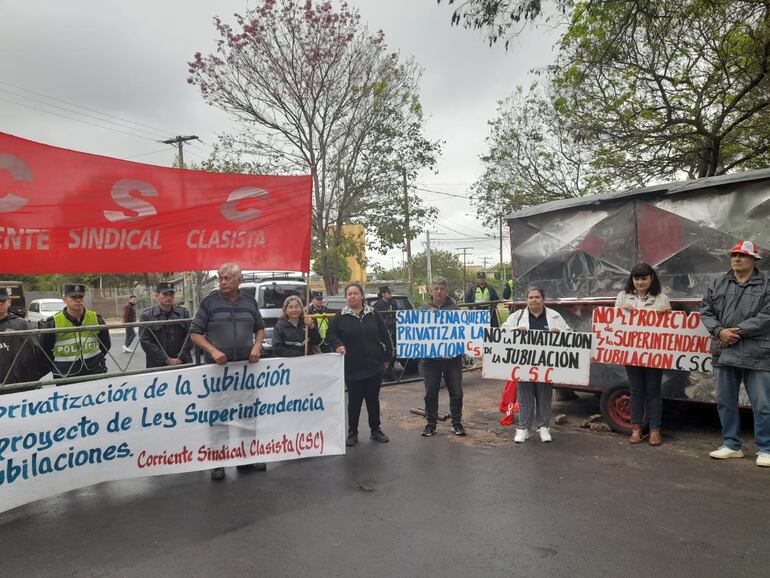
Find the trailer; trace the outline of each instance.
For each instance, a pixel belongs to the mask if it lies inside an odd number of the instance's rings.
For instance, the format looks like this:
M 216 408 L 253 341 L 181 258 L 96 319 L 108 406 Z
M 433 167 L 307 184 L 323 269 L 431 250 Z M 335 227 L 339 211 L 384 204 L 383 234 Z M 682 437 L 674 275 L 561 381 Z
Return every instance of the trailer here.
M 770 247 L 770 168 L 748 172 L 651 186 L 624 191 L 555 201 L 518 211 L 506 217 L 509 228 L 514 287 L 512 296 L 518 308 L 525 305 L 527 286 L 536 285 L 545 289 L 547 305 L 559 311 L 575 331 L 591 331 L 592 310 L 598 306 L 612 306 L 634 264 L 645 261 L 655 268 L 674 309 L 693 311 L 698 309 L 707 285 L 729 270 L 728 250 L 740 239 L 752 239 L 760 248 L 764 264 L 770 253 L 765 247 Z M 616 432 L 630 432 L 630 399 L 627 379 L 623 366 L 592 364 L 589 387 L 556 385 L 561 388 L 594 392 L 601 395 L 601 411 L 606 421 Z M 716 404 L 716 388 L 712 373 L 664 371 L 663 399 Z M 747 408 L 748 399 L 742 390 L 740 404 Z

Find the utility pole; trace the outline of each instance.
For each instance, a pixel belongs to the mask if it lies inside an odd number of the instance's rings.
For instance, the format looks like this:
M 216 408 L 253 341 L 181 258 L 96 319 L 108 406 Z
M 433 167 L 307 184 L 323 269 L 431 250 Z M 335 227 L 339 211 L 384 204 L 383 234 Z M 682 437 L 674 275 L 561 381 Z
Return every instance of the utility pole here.
M 489 259 L 489 257 L 485 256 L 483 257 L 482 258 L 482 266 L 484 271 L 486 271 L 487 267 L 487 262 Z
M 503 254 L 503 248 L 502 225 L 502 219 L 503 221 L 502 214 L 499 217 L 499 242 L 500 264 L 500 268 L 501 282 L 504 286 L 506 282 L 505 276 Z
M 183 156 L 183 144 L 188 141 L 195 140 L 199 140 L 198 136 L 192 135 L 188 136 L 177 136 L 168 140 L 160 141 L 162 144 L 176 145 L 178 149 L 178 156 L 179 160 L 180 168 L 184 169 L 185 167 Z
M 430 235 L 430 231 L 426 231 L 426 250 L 427 272 L 427 282 L 429 286 L 432 284 L 432 269 L 431 256 Z
M 406 251 L 407 265 L 407 278 L 409 286 L 409 292 L 411 297 L 413 290 L 413 275 L 412 270 L 411 247 L 410 212 L 409 214 L 409 200 L 407 184 L 407 174 L 406 169 L 403 169 L 404 208 L 405 214 Z
M 195 280 L 195 273 L 188 271 L 183 272 L 183 291 L 184 299 L 189 311 L 194 312 L 197 308 L 196 306 L 198 301 L 197 292 L 197 284 Z M 186 141 L 199 140 L 198 136 L 192 135 L 187 136 L 179 136 L 159 142 L 164 144 L 177 145 L 180 169 L 185 169 L 183 154 L 183 146 Z
M 467 272 L 466 258 L 467 252 L 473 248 L 471 247 L 460 247 L 455 249 L 463 252 L 463 293 L 464 295 L 467 288 L 467 283 L 466 279 L 467 275 L 466 270 Z

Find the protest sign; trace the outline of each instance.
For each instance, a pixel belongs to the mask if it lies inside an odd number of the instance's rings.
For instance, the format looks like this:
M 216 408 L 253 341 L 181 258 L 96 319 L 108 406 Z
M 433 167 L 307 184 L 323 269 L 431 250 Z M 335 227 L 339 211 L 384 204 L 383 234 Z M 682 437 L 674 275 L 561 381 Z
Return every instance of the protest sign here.
M 650 310 L 636 309 L 631 311 L 607 307 L 600 307 L 593 310 L 592 327 L 594 338 L 593 361 L 598 363 L 639 366 L 689 371 L 711 371 L 710 336 L 700 322 L 699 312 L 673 311 L 665 314 Z
M 341 355 L 328 354 L 310 357 L 266 359 L 255 364 L 236 362 L 224 366 L 210 365 L 101 380 L 0 396 L 0 512 L 37 499 L 101 482 L 136 477 L 344 453 L 345 430 L 343 368 Z
M 487 378 L 502 379 L 527 382 L 538 382 L 580 385 L 589 385 L 592 337 L 590 333 L 572 332 L 557 332 L 530 330 L 526 331 L 504 328 L 491 328 L 486 330 L 484 339 L 482 377 Z
M 489 327 L 490 315 L 488 310 L 441 310 L 420 309 L 416 310 L 401 310 L 396 312 L 397 325 L 396 330 L 397 351 L 396 357 L 410 359 L 426 359 L 449 358 L 465 355 L 480 357 L 483 341 L 484 329 Z

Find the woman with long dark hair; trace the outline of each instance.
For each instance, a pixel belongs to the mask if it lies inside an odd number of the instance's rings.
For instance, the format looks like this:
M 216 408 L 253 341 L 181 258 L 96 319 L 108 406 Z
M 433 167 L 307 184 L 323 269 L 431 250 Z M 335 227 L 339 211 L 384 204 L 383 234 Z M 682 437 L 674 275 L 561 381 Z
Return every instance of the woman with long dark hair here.
M 388 443 L 389 439 L 380 429 L 380 415 L 379 396 L 385 364 L 392 354 L 391 341 L 385 325 L 379 314 L 371 307 L 365 303 L 363 287 L 357 283 L 350 283 L 345 288 L 346 305 L 329 323 L 326 339 L 337 353 L 345 354 L 345 379 L 348 392 L 348 435 L 346 441 L 348 448 L 358 444 L 358 425 L 362 403 L 366 401 L 371 440 Z
M 630 386 L 632 432 L 628 442 L 638 445 L 642 440 L 642 428 L 645 415 L 650 428 L 649 445 L 657 446 L 662 443 L 661 430 L 662 401 L 661 386 L 663 369 L 625 365 Z M 644 309 L 666 313 L 671 311 L 669 299 L 662 291 L 661 284 L 657 274 L 651 266 L 645 263 L 638 263 L 631 270 L 625 286 L 616 299 L 615 307 L 627 310 Z

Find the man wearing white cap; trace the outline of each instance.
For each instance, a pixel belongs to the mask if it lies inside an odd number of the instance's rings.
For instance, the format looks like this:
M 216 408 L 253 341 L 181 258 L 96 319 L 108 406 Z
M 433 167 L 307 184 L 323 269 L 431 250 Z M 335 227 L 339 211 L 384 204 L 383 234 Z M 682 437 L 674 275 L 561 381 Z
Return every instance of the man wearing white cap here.
M 738 404 L 740 384 L 744 384 L 753 409 L 755 441 L 757 448 L 756 465 L 770 467 L 770 288 L 767 277 L 754 266 L 761 258 L 756 246 L 750 241 L 739 241 L 730 251 L 731 271 L 715 281 L 707 290 L 700 309 L 701 321 L 712 336 L 712 359 L 717 383 L 718 407 L 724 441 L 720 448 L 710 453 L 711 457 L 717 459 L 742 458 Z

